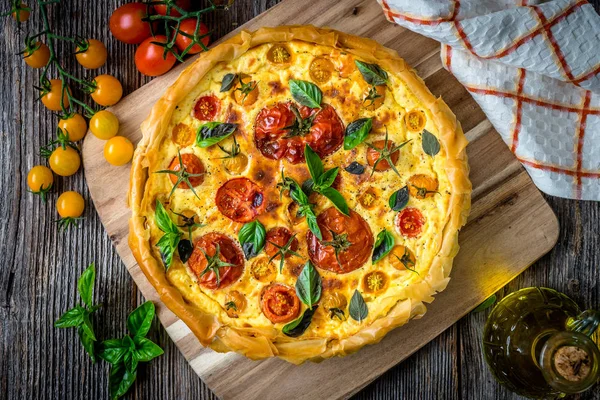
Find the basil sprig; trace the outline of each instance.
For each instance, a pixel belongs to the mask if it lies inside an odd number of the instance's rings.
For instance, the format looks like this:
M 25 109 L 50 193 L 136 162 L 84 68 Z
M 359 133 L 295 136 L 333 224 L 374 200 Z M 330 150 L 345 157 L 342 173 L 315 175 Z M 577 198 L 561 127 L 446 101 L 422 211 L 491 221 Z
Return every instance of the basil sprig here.
M 198 147 L 205 148 L 209 147 L 221 141 L 234 133 L 238 126 L 238 124 L 217 122 L 209 122 L 200 126 L 197 131 L 196 140 L 196 144 Z
M 440 145 L 438 139 L 431 133 L 425 129 L 422 134 L 422 147 L 424 152 L 429 156 L 433 157 L 439 153 L 440 149 Z
M 350 123 L 346 128 L 344 140 L 344 150 L 350 150 L 354 148 L 364 141 L 367 137 L 372 128 L 372 118 L 361 118 Z
M 314 191 L 321 194 L 329 199 L 338 210 L 345 215 L 349 216 L 349 208 L 343 196 L 335 189 L 331 187 L 339 171 L 339 166 L 325 171 L 323 164 L 319 156 L 306 143 L 305 148 L 305 158 L 313 183 L 311 188 Z
M 95 347 L 96 338 L 90 318 L 91 314 L 101 307 L 101 304 L 96 305 L 92 305 L 92 295 L 96 272 L 94 262 L 88 266 L 88 268 L 82 274 L 79 279 L 77 285 L 79 294 L 85 306 L 77 306 L 64 313 L 59 319 L 54 322 L 54 327 L 61 328 L 76 327 L 81 343 L 94 364 L 96 362 Z
M 352 318 L 360 323 L 367 318 L 368 314 L 368 308 L 361 293 L 356 289 L 350 301 L 349 308 L 349 314 Z
M 302 190 L 302 187 L 293 178 L 285 176 L 282 169 L 282 181 L 276 185 L 280 188 L 280 198 L 287 189 L 289 191 L 289 195 L 292 200 L 297 203 L 299 207 L 297 213 L 298 216 L 305 217 L 310 231 L 320 240 L 322 240 L 322 234 L 317 222 L 317 218 L 313 209 L 313 205 L 309 201 L 308 195 Z
M 164 234 L 156 244 L 160 252 L 162 260 L 165 266 L 166 270 L 168 270 L 172 264 L 173 256 L 179 245 L 181 238 L 181 233 L 178 227 L 171 219 L 168 213 L 160 201 L 156 200 L 155 221 L 158 227 Z
M 366 63 L 355 59 L 355 64 L 362 75 L 364 80 L 369 84 L 374 86 L 385 85 L 388 79 L 388 74 L 379 65 L 375 64 Z
M 318 86 L 311 82 L 300 80 L 290 80 L 289 83 L 291 93 L 294 100 L 300 104 L 312 108 L 321 108 L 322 94 L 321 90 Z
M 238 238 L 247 259 L 254 257 L 261 251 L 265 244 L 266 233 L 265 226 L 257 220 L 244 224 L 238 234 Z
M 285 325 L 281 331 L 286 335 L 292 337 L 297 337 L 303 334 L 311 323 L 314 314 L 318 306 L 317 304 L 320 299 L 322 292 L 322 282 L 320 276 L 311 261 L 307 261 L 296 283 L 296 294 L 301 301 L 308 306 L 301 317 Z
M 394 211 L 400 211 L 405 208 L 408 203 L 409 199 L 409 191 L 407 186 L 405 186 L 398 190 L 391 195 L 389 199 L 389 204 L 390 208 Z
M 300 300 L 310 308 L 317 304 L 322 294 L 322 282 L 320 276 L 310 260 L 307 261 L 298 278 L 295 286 L 297 295 Z
M 228 72 L 223 78 L 220 90 L 220 92 L 226 92 L 230 90 L 233 86 L 238 76 L 237 74 L 229 73 Z
M 378 235 L 375 242 L 374 249 L 372 256 L 372 260 L 373 264 L 377 263 L 377 262 L 390 253 L 395 244 L 395 240 L 391 233 L 384 228 Z
M 119 339 L 111 339 L 103 341 L 100 346 L 99 357 L 111 364 L 109 380 L 110 395 L 111 399 L 116 399 L 124 395 L 132 385 L 137 376 L 137 369 L 139 362 L 147 362 L 163 354 L 162 348 L 150 340 L 145 338 L 150 328 L 155 315 L 155 306 L 150 300 L 135 309 L 128 317 L 127 322 L 127 327 L 130 333 Z

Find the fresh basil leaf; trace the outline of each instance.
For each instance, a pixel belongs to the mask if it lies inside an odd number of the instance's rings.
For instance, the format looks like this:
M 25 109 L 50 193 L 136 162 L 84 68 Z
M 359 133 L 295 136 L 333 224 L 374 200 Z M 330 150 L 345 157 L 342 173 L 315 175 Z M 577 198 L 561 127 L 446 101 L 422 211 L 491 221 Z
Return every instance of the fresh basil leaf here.
M 161 254 L 162 260 L 165 266 L 166 270 L 168 270 L 172 264 L 173 256 L 181 238 L 181 234 L 179 232 L 175 233 L 170 232 L 163 235 L 156 244 Z
M 127 326 L 132 335 L 139 337 L 145 337 L 147 334 L 150 328 L 155 315 L 155 306 L 151 301 L 147 301 L 131 312 L 127 320 Z
M 179 233 L 179 229 L 171 219 L 168 213 L 162 204 L 158 199 L 156 203 L 155 216 L 155 221 L 158 228 L 162 231 L 166 233 Z
M 365 81 L 369 84 L 374 86 L 385 85 L 388 79 L 388 74 L 379 65 L 367 63 L 355 60 L 355 64 L 361 73 Z
M 111 400 L 115 400 L 125 395 L 135 380 L 137 375 L 136 371 L 131 372 L 125 367 L 124 363 L 119 363 L 111 366 L 109 376 L 109 384 L 110 396 Z
M 320 189 L 327 188 L 331 186 L 335 180 L 337 176 L 339 171 L 339 167 L 335 167 L 326 171 L 319 177 L 319 182 L 318 180 L 317 187 Z
M 92 360 L 92 364 L 96 362 L 95 347 L 95 339 L 90 337 L 83 328 L 84 327 L 80 326 L 77 331 L 82 345 Z
M 76 306 L 63 314 L 58 320 L 54 322 L 54 327 L 60 328 L 75 327 L 80 326 L 83 322 L 83 318 L 86 311 L 82 306 Z
M 238 234 L 238 238 L 247 259 L 254 257 L 261 251 L 265 244 L 266 232 L 265 227 L 257 220 L 244 224 Z
M 289 83 L 291 94 L 295 101 L 302 105 L 312 108 L 321 108 L 320 104 L 322 100 L 322 93 L 319 87 L 313 83 L 307 81 L 299 80 L 290 80 Z
M 293 337 L 298 337 L 302 335 L 306 330 L 310 324 L 312 320 L 314 314 L 318 306 L 317 304 L 313 307 L 305 310 L 301 317 L 287 324 L 283 327 L 282 331 L 286 336 Z
M 156 344 L 150 340 L 146 338 L 134 338 L 134 342 L 136 342 L 136 348 L 133 354 L 136 359 L 140 362 L 148 362 L 153 359 L 163 354 L 164 352 L 161 347 Z
M 139 362 L 137 359 L 134 354 L 134 350 L 129 350 L 125 355 L 123 359 L 123 361 L 128 371 L 132 372 L 136 372 Z
M 91 308 L 92 304 L 92 295 L 96 272 L 94 262 L 88 266 L 88 267 L 82 274 L 78 280 L 77 286 L 80 295 L 85 305 Z
M 84 330 L 89 337 L 95 341 L 96 339 L 93 329 L 93 327 L 89 318 L 90 313 L 88 311 L 84 311 L 83 316 L 83 322 L 80 327 Z
M 407 186 L 404 187 L 395 192 L 390 196 L 389 201 L 390 208 L 395 211 L 400 211 L 405 208 L 408 203 L 409 199 L 409 191 Z
M 121 362 L 126 353 L 130 350 L 126 343 L 124 343 L 122 339 L 110 339 L 104 341 L 100 343 L 99 348 L 98 356 L 102 359 L 111 364 L 117 364 Z
M 306 263 L 298 277 L 295 287 L 299 299 L 310 308 L 318 302 L 321 296 L 322 290 L 322 284 L 320 276 L 310 260 L 306 262 Z
M 324 172 L 323 164 L 320 158 L 316 152 L 307 144 L 305 146 L 305 157 L 306 163 L 308 167 L 310 175 L 314 182 L 319 182 L 319 179 Z
M 312 209 L 310 205 L 306 204 L 301 206 L 298 211 L 298 215 L 305 217 L 309 228 L 312 233 L 320 240 L 322 240 L 322 234 L 317 222 L 317 218 Z
M 496 302 L 497 298 L 495 294 L 493 294 L 489 297 L 472 311 L 472 313 L 476 313 L 481 312 L 489 308 Z
M 352 162 L 352 163 L 348 165 L 345 169 L 348 173 L 355 175 L 360 175 L 364 173 L 365 171 L 365 167 L 361 164 L 355 161 Z
M 209 147 L 221 141 L 234 133 L 238 126 L 237 124 L 216 122 L 209 122 L 202 125 L 198 129 L 196 139 L 196 144 L 198 147 L 205 148 Z
M 377 262 L 390 253 L 395 244 L 395 240 L 391 233 L 384 229 L 378 234 L 375 242 L 374 249 L 372 256 L 372 260 L 373 264 L 377 263 Z
M 340 212 L 349 217 L 349 209 L 347 204 L 343 196 L 335 189 L 331 187 L 324 188 L 320 192 L 323 196 L 327 197 Z
M 356 289 L 350 301 L 349 308 L 349 314 L 352 318 L 360 323 L 367 318 L 368 314 L 368 308 L 361 293 Z
M 310 178 L 308 179 L 302 183 L 302 187 L 301 188 L 304 193 L 308 196 L 313 192 L 314 183 L 313 179 Z
M 301 206 L 310 204 L 309 203 L 309 201 L 308 196 L 296 182 L 294 182 L 294 183 L 290 185 L 290 195 L 291 199 L 300 205 Z
M 350 123 L 347 127 L 345 132 L 344 143 L 344 150 L 350 150 L 354 148 L 363 142 L 368 136 L 372 128 L 372 118 L 361 118 Z
M 433 157 L 439 153 L 440 149 L 440 145 L 438 139 L 431 133 L 425 129 L 422 134 L 422 147 L 424 152 L 428 155 Z
M 220 90 L 220 92 L 226 92 L 230 90 L 235 82 L 238 76 L 239 75 L 231 73 L 227 73 L 223 78 Z
M 182 263 L 186 263 L 189 259 L 190 258 L 193 251 L 193 246 L 190 240 L 186 239 L 181 239 L 183 240 L 180 240 L 177 246 L 179 257 L 182 262 Z

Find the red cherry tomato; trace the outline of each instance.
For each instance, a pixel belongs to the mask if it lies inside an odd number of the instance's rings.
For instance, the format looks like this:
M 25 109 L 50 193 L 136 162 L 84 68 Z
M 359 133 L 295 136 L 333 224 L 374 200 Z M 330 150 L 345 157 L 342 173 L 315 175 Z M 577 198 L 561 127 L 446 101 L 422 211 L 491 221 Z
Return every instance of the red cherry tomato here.
M 174 157 L 169 167 L 169 170 L 174 171 L 179 171 L 182 163 L 185 170 L 188 174 L 203 174 L 205 170 L 203 163 L 195 154 L 181 154 L 181 164 L 178 156 Z M 194 188 L 195 187 L 203 183 L 204 179 L 204 174 L 199 176 L 190 176 L 188 179 Z M 174 174 L 169 174 L 170 179 L 173 184 L 176 184 L 178 177 Z M 187 182 L 180 182 L 177 188 L 189 189 Z
M 182 21 L 179 28 L 179 32 L 182 32 L 189 35 L 194 35 L 196 28 L 197 21 L 196 18 L 189 18 Z M 177 32 L 176 45 L 181 52 L 188 48 L 188 46 L 192 43 L 192 39 Z M 188 50 L 187 54 L 196 54 L 204 50 L 201 45 L 197 44 L 193 46 Z M 208 29 L 204 23 L 200 22 L 200 25 L 198 29 L 197 36 L 199 37 L 208 33 Z M 206 46 L 208 46 L 210 40 L 209 36 L 205 36 L 200 41 Z
M 294 289 L 285 285 L 276 283 L 269 286 L 263 291 L 261 302 L 261 308 L 265 316 L 273 323 L 285 323 L 293 320 L 298 316 L 300 309 L 300 303 Z
M 308 107 L 300 107 L 298 111 L 303 120 L 315 116 L 308 131 L 303 134 L 287 138 L 291 130 L 285 128 L 295 124 L 296 118 L 290 107 L 297 107 L 292 103 L 279 103 L 274 105 L 263 108 L 257 116 L 255 124 L 255 144 L 265 157 L 277 160 L 284 158 L 294 164 L 304 162 L 304 148 L 306 143 L 322 158 L 332 154 L 341 147 L 344 137 L 344 126 L 334 108 L 328 105 L 323 105 L 322 109 L 312 109 Z
M 266 234 L 265 245 L 264 250 L 269 257 L 273 256 L 278 253 L 279 248 L 276 246 L 282 247 L 286 246 L 292 237 L 292 233 L 288 229 L 284 227 L 277 227 L 269 230 Z M 299 244 L 297 238 L 294 238 L 290 244 L 289 249 L 293 251 L 297 251 Z M 291 253 L 286 253 L 285 258 L 291 257 Z M 280 259 L 280 256 L 276 257 Z
M 200 120 L 207 121 L 214 121 L 215 118 L 220 108 L 220 100 L 216 96 L 212 95 L 208 95 L 199 98 L 194 107 L 193 113 L 194 117 Z
M 380 152 L 370 147 L 368 147 L 366 156 L 368 164 L 372 167 L 380 156 Z M 391 169 L 391 166 L 387 160 L 384 159 L 379 162 L 375 168 L 376 171 L 385 171 Z M 394 165 L 398 162 L 400 154 L 399 149 L 390 155 L 390 158 Z M 373 141 L 373 146 L 379 149 L 383 149 L 385 144 L 385 140 L 379 140 L 374 142 Z M 391 151 L 395 147 L 395 143 L 388 140 L 386 148 Z
M 414 208 L 406 208 L 399 213 L 396 218 L 396 225 L 402 235 L 408 238 L 416 238 L 421 234 L 425 219 L 422 214 L 418 209 Z
M 148 38 L 142 42 L 135 52 L 135 63 L 138 70 L 143 74 L 149 76 L 159 76 L 169 71 L 173 67 L 176 62 L 176 58 L 172 53 L 168 52 L 165 57 L 164 52 L 164 48 L 152 42 L 167 43 L 167 38 L 163 35 L 156 35 L 158 36 Z
M 257 184 L 246 178 L 236 178 L 226 182 L 217 191 L 215 200 L 217 207 L 222 214 L 234 221 L 245 223 L 251 221 L 265 210 L 266 204 L 263 191 Z
M 148 16 L 148 9 L 146 5 L 142 3 L 128 3 L 116 9 L 111 16 L 109 22 L 109 27 L 114 37 L 123 42 L 130 44 L 138 44 L 142 42 L 147 38 L 151 36 L 151 30 L 150 23 L 142 20 Z
M 188 12 L 191 7 L 191 0 L 171 0 L 170 3 L 175 4 L 180 8 Z M 167 4 L 161 4 L 153 6 L 156 13 L 164 16 L 167 15 Z M 171 5 L 171 8 L 169 14 L 171 16 L 177 17 L 181 16 L 181 13 Z
M 244 257 L 242 251 L 236 243 L 230 238 L 224 234 L 212 232 L 204 235 L 198 239 L 195 244 L 193 252 L 188 261 L 188 265 L 198 278 L 200 285 L 206 288 L 214 290 L 223 288 L 232 284 L 242 275 L 244 267 Z M 210 269 L 205 273 L 208 263 L 204 253 L 210 258 L 216 254 L 217 246 L 219 247 L 219 259 L 224 262 L 234 264 L 233 266 L 220 267 L 216 268 L 219 274 L 219 282 L 217 282 L 217 276 L 214 269 Z
M 361 267 L 364 263 L 368 261 L 372 251 L 374 242 L 373 235 L 367 222 L 356 212 L 350 210 L 350 217 L 346 216 L 332 206 L 317 216 L 317 222 L 324 240 L 320 241 L 310 230 L 307 234 L 308 253 L 311 260 L 314 264 L 320 268 L 337 273 L 347 273 L 355 270 Z M 336 258 L 334 246 L 325 246 L 321 243 L 331 241 L 333 238 L 332 231 L 339 235 L 347 234 L 347 240 L 351 243 L 345 250 L 341 250 Z

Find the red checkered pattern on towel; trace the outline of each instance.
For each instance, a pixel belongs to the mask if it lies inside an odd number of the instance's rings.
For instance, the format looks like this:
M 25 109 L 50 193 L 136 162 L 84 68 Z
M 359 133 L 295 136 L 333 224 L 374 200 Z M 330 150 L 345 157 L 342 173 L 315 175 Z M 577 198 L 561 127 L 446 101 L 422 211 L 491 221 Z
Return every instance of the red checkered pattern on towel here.
M 525 167 L 538 187 L 550 195 L 600 201 L 600 17 L 586 1 L 568 0 L 539 1 L 531 0 L 378 0 L 389 20 L 442 43 L 442 63 L 469 91 L 512 151 Z

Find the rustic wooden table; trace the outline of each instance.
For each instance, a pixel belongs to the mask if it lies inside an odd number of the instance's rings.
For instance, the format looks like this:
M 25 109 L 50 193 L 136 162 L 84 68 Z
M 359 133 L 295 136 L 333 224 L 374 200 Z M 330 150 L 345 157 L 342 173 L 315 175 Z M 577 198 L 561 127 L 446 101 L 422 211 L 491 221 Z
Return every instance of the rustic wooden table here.
M 104 362 L 93 365 L 78 343 L 75 330 L 59 330 L 52 327 L 53 320 L 77 302 L 76 279 L 90 262 L 96 262 L 98 274 L 95 297 L 105 305 L 96 318 L 97 334 L 101 339 L 125 333 L 125 317 L 143 300 L 111 244 L 87 195 L 85 178 L 82 172 L 67 179 L 57 179 L 56 188 L 48 205 L 26 191 L 26 175 L 31 166 L 42 163 L 37 150 L 54 137 L 57 119 L 36 100 L 35 84 L 40 73 L 27 67 L 15 54 L 19 52 L 28 28 L 37 29 L 41 23 L 35 9 L 30 20 L 21 31 L 12 20 L 3 19 L 3 34 L 0 40 L 1 102 L 0 139 L 0 250 L 0 399 L 108 399 L 108 367 Z M 517 398 L 496 383 L 486 367 L 481 350 L 481 336 L 487 313 L 469 314 L 406 361 L 391 370 L 357 395 L 355 399 L 463 399 L 508 399 Z M 600 308 L 600 289 L 596 272 L 600 263 L 600 203 L 572 201 L 546 196 L 560 221 L 561 233 L 556 247 L 500 292 L 500 297 L 522 287 L 538 285 L 551 287 L 564 292 L 586 307 Z M 116 41 L 109 33 L 108 20 L 111 13 L 124 0 L 63 0 L 63 5 L 51 7 L 50 24 L 67 36 L 78 34 L 102 40 L 109 49 L 109 62 L 102 70 L 119 77 L 127 94 L 147 82 L 135 69 L 133 58 L 135 47 Z M 155 322 L 152 337 L 166 350 L 164 355 L 141 368 L 137 381 L 127 397 L 145 399 L 211 399 L 215 397 L 195 374 L 159 324 Z M 217 38 L 276 4 L 277 0 L 237 0 L 229 12 L 208 17 L 207 23 Z M 66 190 L 80 191 L 88 201 L 84 221 L 79 229 L 58 232 L 54 204 L 57 194 Z M 580 397 L 584 399 L 600 398 L 600 386 Z M 67 68 L 83 73 L 73 59 L 66 57 Z M 591 0 L 596 9 L 600 9 L 600 0 Z

